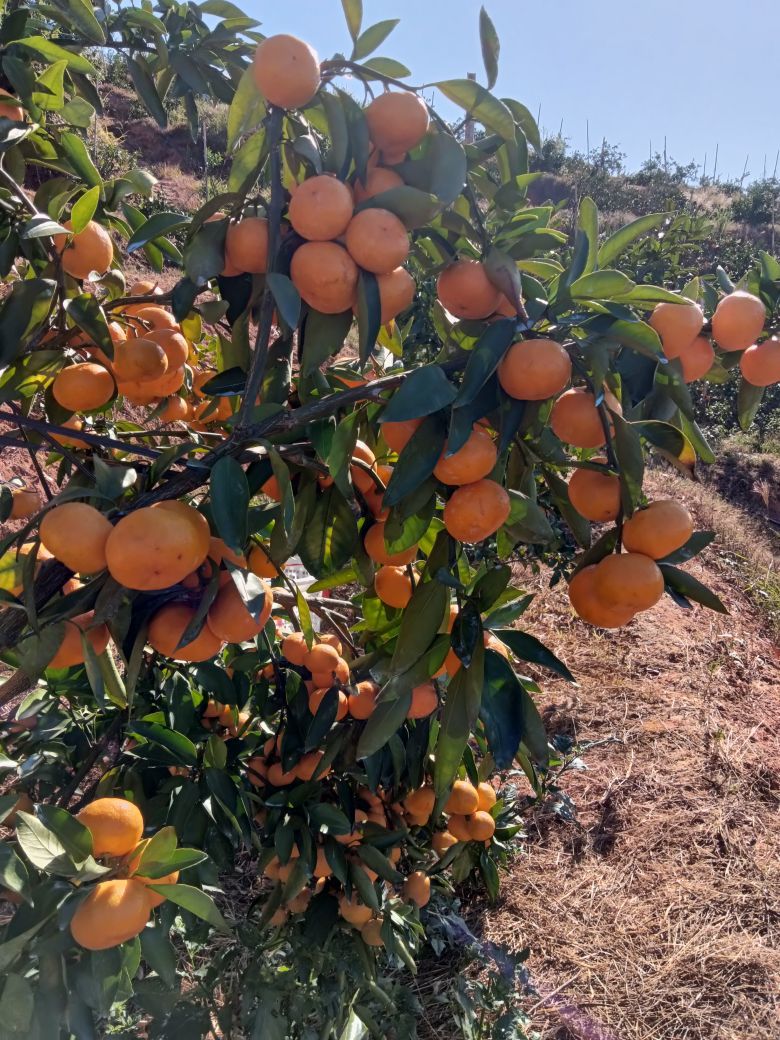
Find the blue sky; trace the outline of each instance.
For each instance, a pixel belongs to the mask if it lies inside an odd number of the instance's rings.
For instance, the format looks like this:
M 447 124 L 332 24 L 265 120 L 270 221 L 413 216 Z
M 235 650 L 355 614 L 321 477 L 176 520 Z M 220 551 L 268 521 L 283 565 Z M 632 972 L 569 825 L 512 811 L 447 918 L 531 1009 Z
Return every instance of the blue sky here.
M 549 134 L 561 128 L 573 147 L 585 150 L 587 122 L 593 148 L 605 137 L 628 154 L 630 164 L 637 167 L 651 150 L 662 151 L 666 135 L 668 154 L 681 162 L 706 160 L 711 174 L 715 149 L 719 143 L 718 174 L 739 178 L 749 154 L 748 168 L 753 178 L 762 176 L 765 158 L 771 176 L 780 142 L 780 69 L 776 49 L 780 24 L 780 0 L 535 0 L 486 0 L 485 5 L 497 28 L 503 48 L 496 93 L 520 99 L 536 114 L 541 105 L 541 124 Z M 364 25 L 399 16 L 402 22 L 377 53 L 399 59 L 411 69 L 415 83 L 464 76 L 472 70 L 485 82 L 478 36 L 479 0 L 364 0 Z M 339 0 L 299 0 L 295 3 L 264 0 L 238 0 L 239 5 L 261 21 L 264 33 L 290 32 L 308 40 L 324 59 L 351 46 Z

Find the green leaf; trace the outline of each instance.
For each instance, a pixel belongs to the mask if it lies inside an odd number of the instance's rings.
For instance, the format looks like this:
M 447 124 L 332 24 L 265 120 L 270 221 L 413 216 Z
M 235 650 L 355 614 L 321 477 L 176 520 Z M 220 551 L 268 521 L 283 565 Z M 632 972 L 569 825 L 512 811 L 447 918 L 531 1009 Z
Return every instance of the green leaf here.
M 114 355 L 114 347 L 109 330 L 106 317 L 96 297 L 90 293 L 84 293 L 78 296 L 65 300 L 63 304 L 64 309 L 69 318 L 87 334 L 92 342 L 99 346 L 111 360 Z
M 416 490 L 430 477 L 443 451 L 446 437 L 445 424 L 440 416 L 429 416 L 415 432 L 399 457 L 384 495 L 383 502 L 387 507 L 395 506 Z
M 366 199 L 358 205 L 357 211 L 373 208 L 388 210 L 397 216 L 410 231 L 430 222 L 441 211 L 441 204 L 435 195 L 408 185 L 392 188 Z
M 533 760 L 542 765 L 546 766 L 549 761 L 549 750 L 547 737 L 544 724 L 534 701 L 524 684 L 521 681 L 521 701 L 523 716 L 523 734 L 522 743 L 529 753 Z
M 231 934 L 231 929 L 209 895 L 201 890 L 192 886 L 180 884 L 174 885 L 148 885 L 149 889 L 163 896 L 167 899 L 210 924 L 218 931 L 224 934 Z
M 377 276 L 367 271 L 360 271 L 357 290 L 357 312 L 359 335 L 359 358 L 361 366 L 365 365 L 374 349 L 381 327 L 381 301 Z
M 453 408 L 460 408 L 473 402 L 482 388 L 497 368 L 501 360 L 515 338 L 515 322 L 507 319 L 494 322 L 483 332 L 470 354 Z
M 98 45 L 104 45 L 106 38 L 102 26 L 95 16 L 92 5 L 86 0 L 54 0 L 55 4 L 66 13 L 69 25 L 77 30 L 91 42 Z
M 740 427 L 743 431 L 748 431 L 754 420 L 763 400 L 765 388 L 752 385 L 746 379 L 742 378 L 739 387 L 737 403 L 737 410 Z
M 171 231 L 188 225 L 191 218 L 183 214 L 174 212 L 158 212 L 153 215 L 134 231 L 127 243 L 127 252 L 131 253 L 147 244 L 167 235 Z
M 359 61 L 374 52 L 389 35 L 399 23 L 400 19 L 389 19 L 374 24 L 361 33 L 357 39 L 351 56 L 353 61 Z
M 18 811 L 16 822 L 16 834 L 19 845 L 25 856 L 34 867 L 52 873 L 72 876 L 77 873 L 77 867 L 62 841 L 41 821 L 29 813 Z
M 15 282 L 10 292 L 0 307 L 0 366 L 9 365 L 23 349 L 30 333 L 46 319 L 57 284 L 53 280 L 33 278 Z
M 634 283 L 627 276 L 616 270 L 599 270 L 583 276 L 574 281 L 570 287 L 570 294 L 575 299 L 603 299 L 610 300 L 616 297 L 620 297 L 634 289 Z
M 238 553 L 243 553 L 248 536 L 248 513 L 250 493 L 246 476 L 240 464 L 230 456 L 218 460 L 212 470 L 210 484 L 210 493 L 212 515 L 219 535 L 231 549 Z
M 71 229 L 76 236 L 83 230 L 95 215 L 100 199 L 100 187 L 96 184 L 94 188 L 89 188 L 89 190 L 84 192 L 71 211 Z
M 154 722 L 142 721 L 137 721 L 129 723 L 128 732 L 132 735 L 139 736 L 169 752 L 179 764 L 193 766 L 197 764 L 198 758 L 195 745 L 183 734 Z
M 663 574 L 666 586 L 686 599 L 695 601 L 716 612 L 728 615 L 728 610 L 718 596 L 687 572 L 680 569 L 670 564 L 659 562 L 659 567 Z
M 260 129 L 249 137 L 242 143 L 233 160 L 228 180 L 228 190 L 232 192 L 246 191 L 250 189 L 259 175 L 267 157 L 268 149 L 267 135 L 264 129 Z
M 450 590 L 435 579 L 418 584 L 408 605 L 404 610 L 399 633 L 390 667 L 392 672 L 398 675 L 412 668 L 427 652 L 436 638 L 445 617 L 450 600 Z
M 358 742 L 356 753 L 358 760 L 367 758 L 384 747 L 403 724 L 412 702 L 412 690 L 410 686 L 395 699 L 391 700 L 380 700 L 367 722 Z
M 445 81 L 440 81 L 434 84 L 448 99 L 461 107 L 487 129 L 499 134 L 504 140 L 515 141 L 515 123 L 510 109 L 477 82 L 466 79 L 454 79 Z
M 102 186 L 103 182 L 99 172 L 93 163 L 82 137 L 72 131 L 63 131 L 60 135 L 60 143 L 64 153 L 77 175 L 89 186 Z
M 479 715 L 484 681 L 484 663 L 485 653 L 482 645 L 478 642 L 470 665 L 461 667 L 449 684 L 436 746 L 434 779 L 437 797 L 440 801 L 450 787 L 460 765 L 465 750 Z
M 240 138 L 245 134 L 255 130 L 261 123 L 266 113 L 266 107 L 265 102 L 255 82 L 251 67 L 244 70 L 241 76 L 228 112 L 227 125 L 227 152 L 232 152 Z
M 376 72 L 376 78 L 382 78 L 387 77 L 395 79 L 402 79 L 410 76 L 411 72 L 406 66 L 396 60 L 384 57 L 374 57 L 363 63 L 363 68 L 371 72 Z
M 5 842 L 0 842 L 0 883 L 3 887 L 19 894 L 23 894 L 28 887 L 30 882 L 28 871 L 24 863 L 11 846 Z
M 302 372 L 304 376 L 311 375 L 326 360 L 340 351 L 344 344 L 353 322 L 353 315 L 351 310 L 332 315 L 309 310 L 304 321 L 302 332 Z
M 715 532 L 711 531 L 698 531 L 693 534 L 685 545 L 657 562 L 667 564 L 675 565 L 686 562 L 698 555 L 701 551 L 713 542 L 715 538 Z
M 644 457 L 640 435 L 633 425 L 612 411 L 611 416 L 614 426 L 614 448 L 620 468 L 621 496 L 625 512 L 630 515 L 634 512 L 641 498 L 644 475 Z
M 610 322 L 605 335 L 633 349 L 642 355 L 656 359 L 662 355 L 662 348 L 659 336 L 651 326 L 644 322 L 640 321 L 615 320 Z
M 518 679 L 508 661 L 499 653 L 488 649 L 485 653 L 484 683 L 480 707 L 480 717 L 484 725 L 489 748 L 498 769 L 509 769 L 523 737 L 522 689 Z
M 298 551 L 306 569 L 319 580 L 344 567 L 352 558 L 358 539 L 357 524 L 349 503 L 336 486 L 332 485 L 318 497 L 314 510 L 298 545 Z
M 523 132 L 525 136 L 537 152 L 541 152 L 541 136 L 536 121 L 528 108 L 515 100 L 504 97 L 503 102 L 511 112 L 514 119 Z
M 146 62 L 140 55 L 136 58 L 128 56 L 126 60 L 128 70 L 134 87 L 147 110 L 162 129 L 167 128 L 167 112 L 158 92 Z
M 353 42 L 356 41 L 360 33 L 363 15 L 363 9 L 362 0 L 342 0 L 342 5 L 349 32 Z
M 30 50 L 50 64 L 57 61 L 65 60 L 69 69 L 75 72 L 84 74 L 93 77 L 97 77 L 97 72 L 94 66 L 80 53 L 75 53 L 60 46 L 49 39 L 42 36 L 32 36 L 12 41 L 13 45 L 23 47 Z M 10 46 L 11 42 L 5 45 Z
M 549 669 L 572 683 L 576 683 L 576 679 L 564 663 L 535 637 L 531 634 L 514 629 L 500 629 L 495 631 L 495 635 L 508 646 L 514 655 L 520 659 L 540 666 Z
M 484 6 L 480 9 L 479 24 L 480 38 L 483 60 L 487 76 L 487 88 L 492 91 L 498 76 L 498 65 L 500 50 L 500 41 L 494 25 Z
M 34 633 L 23 638 L 16 648 L 19 659 L 20 666 L 27 676 L 31 678 L 36 678 L 41 675 L 59 648 L 64 637 L 64 623 L 60 621 L 45 627 L 38 633 Z
M 175 948 L 168 937 L 166 930 L 160 926 L 143 929 L 140 935 L 141 949 L 143 958 L 150 967 L 157 974 L 168 989 L 173 989 L 176 984 L 177 957 Z
M 554 539 L 554 533 L 544 511 L 533 499 L 521 492 L 510 489 L 509 494 L 511 502 L 511 508 L 510 515 L 505 525 L 505 530 L 513 543 L 524 542 L 532 544 L 546 544 Z
M 439 365 L 427 365 L 412 371 L 408 377 L 387 404 L 379 422 L 407 420 L 427 416 L 444 408 L 451 404 L 458 393 Z
M 93 844 L 90 830 L 64 809 L 51 805 L 42 804 L 37 807 L 37 817 L 44 826 L 59 839 L 68 856 L 77 864 L 84 862 L 92 853 Z
M 20 974 L 10 974 L 6 977 L 0 1001 L 0 1019 L 3 1025 L 3 1034 L 10 1040 L 15 1035 L 28 1036 L 36 1001 L 36 995 L 30 982 Z
M 280 316 L 290 329 L 296 329 L 300 318 L 301 300 L 299 293 L 288 276 L 275 272 L 269 272 L 266 276 L 266 282 L 274 298 Z
M 183 51 L 172 48 L 169 51 L 169 58 L 171 66 L 184 83 L 196 94 L 207 96 L 211 94 L 211 89 L 208 81 L 196 62 Z
M 606 267 L 616 259 L 630 244 L 643 235 L 665 223 L 669 218 L 669 213 L 656 213 L 643 216 L 630 223 L 608 237 L 599 250 L 598 255 L 598 264 L 600 268 Z

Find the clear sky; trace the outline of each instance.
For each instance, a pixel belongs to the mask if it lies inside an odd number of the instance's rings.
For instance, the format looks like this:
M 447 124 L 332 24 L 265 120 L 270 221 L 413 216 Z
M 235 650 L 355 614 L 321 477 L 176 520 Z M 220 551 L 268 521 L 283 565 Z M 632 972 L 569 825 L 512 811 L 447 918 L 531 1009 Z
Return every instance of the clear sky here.
M 666 135 L 669 156 L 684 163 L 694 160 L 702 165 L 707 152 L 707 172 L 711 174 L 716 144 L 719 148 L 718 175 L 740 178 L 747 156 L 751 178 L 763 176 L 764 158 L 771 176 L 780 142 L 780 61 L 776 50 L 780 34 L 780 0 L 484 0 L 503 45 L 496 94 L 518 98 L 536 115 L 541 105 L 541 125 L 548 134 L 556 134 L 561 126 L 572 147 L 585 151 L 587 123 L 592 149 L 605 138 L 628 154 L 630 166 L 638 166 L 651 150 L 662 151 Z M 484 84 L 478 32 L 479 0 L 364 0 L 364 25 L 399 16 L 402 22 L 376 53 L 399 59 L 411 69 L 415 83 L 464 76 L 473 70 Z M 340 0 L 236 0 L 239 6 L 262 22 L 261 32 L 289 32 L 310 41 L 323 59 L 351 47 Z M 446 116 L 448 108 L 436 102 Z

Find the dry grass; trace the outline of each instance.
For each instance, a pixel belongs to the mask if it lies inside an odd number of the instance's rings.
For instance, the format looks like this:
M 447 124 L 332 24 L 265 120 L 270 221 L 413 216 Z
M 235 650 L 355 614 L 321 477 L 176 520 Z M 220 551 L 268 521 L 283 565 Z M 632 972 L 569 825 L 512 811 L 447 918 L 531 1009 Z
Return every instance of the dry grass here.
M 713 548 L 687 566 L 726 601 L 732 613 L 727 618 L 697 609 L 682 613 L 668 600 L 618 633 L 595 634 L 573 617 L 560 590 L 542 590 L 528 617 L 530 628 L 570 665 L 581 683 L 577 688 L 545 677 L 543 708 L 551 732 L 567 732 L 582 741 L 616 737 L 616 743 L 591 753 L 588 772 L 570 773 L 565 785 L 578 803 L 582 828 L 567 826 L 540 812 L 533 822 L 527 846 L 505 884 L 502 909 L 484 914 L 484 937 L 514 949 L 531 946 L 530 972 L 540 997 L 533 1008 L 534 1023 L 545 1040 L 765 1040 L 776 1038 L 780 995 L 780 652 L 762 632 L 763 618 L 739 590 L 742 580 L 722 551 Z M 701 524 L 712 523 L 731 540 L 740 534 L 750 566 L 758 566 L 754 539 L 708 498 L 713 493 L 663 474 L 650 477 L 656 491 L 686 498 Z

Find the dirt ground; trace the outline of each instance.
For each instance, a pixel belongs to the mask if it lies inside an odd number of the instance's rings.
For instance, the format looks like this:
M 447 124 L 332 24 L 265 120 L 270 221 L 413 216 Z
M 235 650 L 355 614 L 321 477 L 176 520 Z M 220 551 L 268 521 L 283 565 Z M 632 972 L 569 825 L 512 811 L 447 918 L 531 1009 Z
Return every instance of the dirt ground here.
M 778 1037 L 780 1005 L 780 649 L 766 636 L 767 626 L 740 590 L 740 577 L 725 546 L 710 548 L 687 568 L 713 588 L 731 610 L 728 618 L 698 608 L 682 612 L 668 599 L 620 632 L 596 634 L 573 617 L 561 590 L 542 590 L 526 616 L 529 629 L 547 642 L 578 676 L 578 687 L 544 675 L 542 707 L 551 733 L 562 732 L 582 742 L 609 740 L 583 757 L 588 770 L 567 772 L 563 785 L 578 805 L 579 826 L 562 823 L 549 811 L 533 818 L 524 851 L 503 883 L 503 904 L 484 915 L 483 936 L 514 949 L 530 948 L 529 971 L 538 995 L 527 1002 L 534 1026 L 545 1040 L 765 1040 Z M 655 476 L 654 483 L 669 492 L 669 478 Z M 686 484 L 674 480 L 674 493 L 686 495 Z M 692 488 L 688 504 L 697 510 Z

